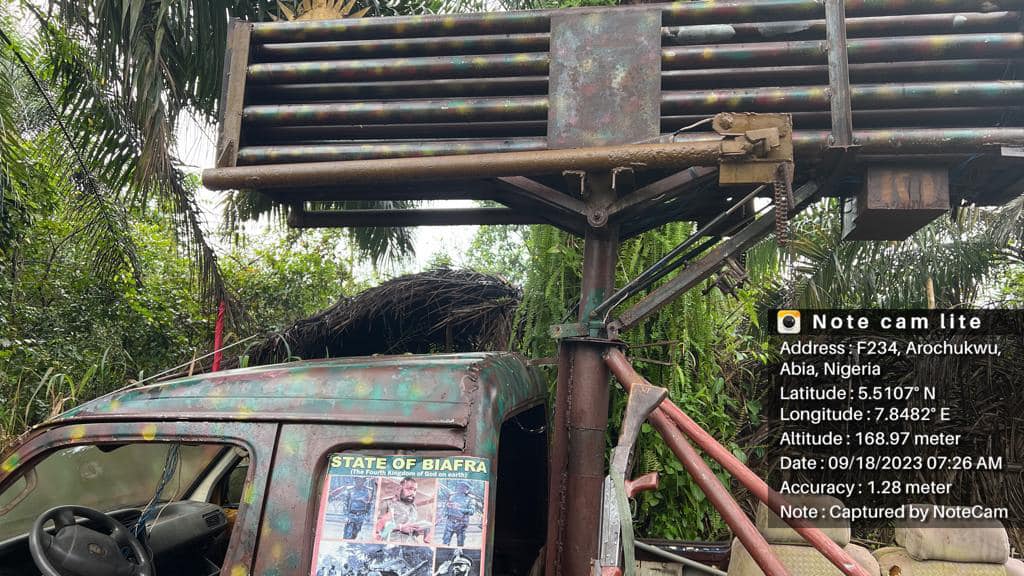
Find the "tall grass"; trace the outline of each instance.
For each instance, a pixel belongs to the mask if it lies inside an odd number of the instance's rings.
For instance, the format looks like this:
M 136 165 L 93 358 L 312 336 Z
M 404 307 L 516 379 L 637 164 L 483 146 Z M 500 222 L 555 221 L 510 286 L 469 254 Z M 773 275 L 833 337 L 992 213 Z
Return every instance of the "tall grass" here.
M 41 374 L 31 369 L 19 370 L 10 366 L 0 366 L 0 454 L 10 448 L 20 436 L 33 426 L 55 416 L 96 395 L 104 393 L 103 383 L 112 381 L 105 378 L 108 367 L 105 354 L 100 362 L 89 367 L 77 377 L 52 367 Z

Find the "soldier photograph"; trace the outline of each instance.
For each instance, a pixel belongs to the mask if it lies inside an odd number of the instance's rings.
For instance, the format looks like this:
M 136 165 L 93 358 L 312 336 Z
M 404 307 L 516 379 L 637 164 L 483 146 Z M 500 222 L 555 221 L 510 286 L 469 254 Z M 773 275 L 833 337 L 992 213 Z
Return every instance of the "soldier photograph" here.
M 342 538 L 346 540 L 363 540 L 368 541 L 372 539 L 372 527 L 373 511 L 377 493 L 377 479 L 335 475 L 330 477 L 330 486 L 328 494 L 328 507 L 325 515 L 327 538 Z
M 394 478 L 381 478 L 380 501 L 374 531 L 375 540 L 408 544 L 430 544 L 434 522 L 433 506 L 436 496 L 436 479 L 420 478 L 405 477 L 400 479 Z
M 438 548 L 437 551 L 433 576 L 468 576 L 472 574 L 479 574 L 481 567 L 480 550 L 465 550 L 459 547 L 451 549 Z
M 441 480 L 439 488 L 439 496 L 437 532 L 442 534 L 440 545 L 476 548 L 480 548 L 482 544 L 482 530 L 484 503 L 484 482 L 472 480 Z
M 432 576 L 434 571 L 432 566 L 433 550 L 428 547 L 353 543 L 341 543 L 333 553 L 321 553 L 318 564 L 316 576 Z

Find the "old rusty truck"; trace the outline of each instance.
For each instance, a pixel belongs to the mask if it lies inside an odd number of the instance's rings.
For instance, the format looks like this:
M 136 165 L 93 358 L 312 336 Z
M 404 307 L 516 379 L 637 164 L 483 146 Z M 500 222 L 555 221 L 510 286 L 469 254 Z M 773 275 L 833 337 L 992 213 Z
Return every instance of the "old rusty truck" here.
M 904 534 L 903 546 L 870 553 L 850 542 L 849 527 L 792 518 L 771 527 L 785 500 L 632 368 L 619 338 L 681 294 L 712 279 L 725 291 L 744 279 L 743 252 L 772 233 L 786 243 L 790 217 L 821 197 L 840 199 L 847 240 L 900 240 L 952 208 L 1006 204 L 1024 190 L 1021 0 L 708 0 L 600 8 L 230 24 L 216 165 L 202 175 L 209 190 L 250 190 L 283 205 L 295 227 L 542 224 L 585 238 L 580 303 L 572 322 L 550 327 L 560 346 L 554 393 L 522 357 L 501 353 L 332 359 L 227 371 L 123 390 L 84 404 L 33 429 L 0 462 L 0 574 L 182 576 L 501 575 L 594 576 L 637 573 L 641 544 L 633 533 L 629 497 L 657 486 L 656 477 L 631 478 L 631 448 L 643 421 L 657 429 L 734 533 L 727 570 L 734 576 L 837 576 L 1004 575 L 1015 570 L 1001 526 L 965 530 L 936 545 L 927 533 Z M 618 287 L 613 279 L 620 242 L 672 221 L 696 221 L 695 233 L 639 277 Z M 698 448 L 763 503 L 752 521 L 709 468 Z M 607 454 L 610 376 L 630 394 L 615 448 Z M 715 551 L 698 547 L 670 554 L 673 564 L 639 567 L 647 573 L 722 572 L 685 556 Z M 432 206 L 403 209 L 366 207 L 381 200 L 433 201 Z M 444 205 L 455 199 L 489 201 L 471 208 Z

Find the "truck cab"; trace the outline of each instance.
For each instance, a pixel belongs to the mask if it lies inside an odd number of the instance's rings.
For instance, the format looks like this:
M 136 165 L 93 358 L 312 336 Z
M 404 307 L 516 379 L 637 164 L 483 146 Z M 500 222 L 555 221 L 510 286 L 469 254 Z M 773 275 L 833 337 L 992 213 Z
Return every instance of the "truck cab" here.
M 528 574 L 545 538 L 547 471 L 547 384 L 520 356 L 508 353 L 385 356 L 309 361 L 205 374 L 112 393 L 62 414 L 28 432 L 15 449 L 0 460 L 0 574 L 60 576 L 118 574 L 202 576 L 374 574 L 404 576 L 443 574 Z

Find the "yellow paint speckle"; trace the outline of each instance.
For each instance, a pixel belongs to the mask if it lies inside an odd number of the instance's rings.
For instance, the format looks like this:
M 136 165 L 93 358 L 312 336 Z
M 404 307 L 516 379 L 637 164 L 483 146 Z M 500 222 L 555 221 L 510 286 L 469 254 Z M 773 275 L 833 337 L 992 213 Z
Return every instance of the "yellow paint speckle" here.
M 248 572 L 247 568 L 243 565 L 239 564 L 232 567 L 231 572 L 230 571 L 231 576 L 247 576 Z
M 147 424 L 141 429 L 141 433 L 144 440 L 151 441 L 155 439 L 157 432 L 157 426 L 154 424 Z
M 714 52 L 712 48 L 708 47 L 703 50 L 702 55 L 703 59 L 707 60 L 711 60 L 714 56 Z
M 360 438 L 360 442 L 364 445 L 369 445 L 373 444 L 374 440 L 374 439 L 373 435 L 369 434 L 368 434 Z
M 85 426 L 79 425 L 71 428 L 70 434 L 70 440 L 75 441 L 82 439 L 85 435 L 86 431 Z
M 4 461 L 2 465 L 0 465 L 0 471 L 7 473 L 13 471 L 18 461 L 17 455 L 13 455 Z

